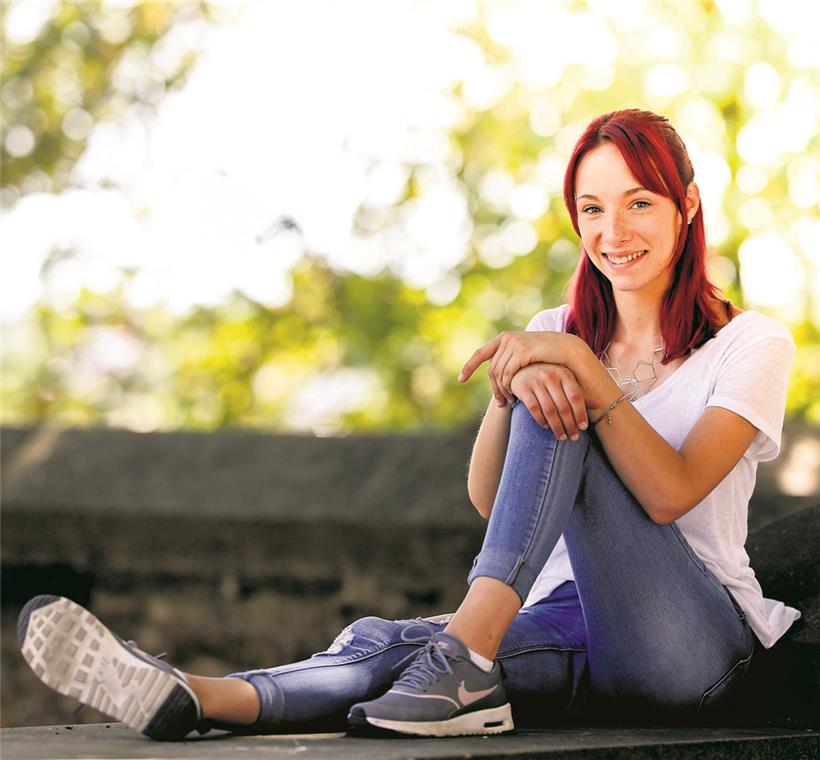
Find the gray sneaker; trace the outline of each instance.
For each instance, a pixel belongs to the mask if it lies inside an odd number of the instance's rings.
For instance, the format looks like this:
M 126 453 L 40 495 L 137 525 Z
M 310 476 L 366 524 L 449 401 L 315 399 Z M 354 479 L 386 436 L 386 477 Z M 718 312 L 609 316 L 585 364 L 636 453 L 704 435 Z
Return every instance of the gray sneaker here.
M 138 649 L 133 643 L 121 640 L 86 609 L 64 597 L 40 595 L 27 602 L 18 618 L 17 637 L 23 656 L 40 680 L 61 694 L 72 697 L 157 740 L 170 741 L 182 739 L 197 726 L 202 717 L 200 702 L 182 674 L 168 664 Z
M 437 631 L 419 652 L 413 653 L 415 658 L 386 694 L 377 699 L 353 705 L 347 718 L 352 730 L 380 729 L 402 733 L 430 736 L 453 736 L 471 734 L 495 734 L 510 731 L 514 728 L 510 707 L 502 681 L 500 667 L 496 661 L 490 672 L 485 672 L 470 660 L 468 649 L 457 637 Z

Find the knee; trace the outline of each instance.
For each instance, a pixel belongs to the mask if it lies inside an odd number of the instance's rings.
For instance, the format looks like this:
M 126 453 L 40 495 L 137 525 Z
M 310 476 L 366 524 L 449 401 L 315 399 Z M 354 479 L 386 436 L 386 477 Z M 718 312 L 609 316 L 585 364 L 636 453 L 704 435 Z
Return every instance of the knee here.
M 540 411 L 535 401 L 529 407 L 519 400 L 514 403 L 512 411 L 511 426 L 520 430 L 536 431 L 546 438 L 567 446 L 572 446 L 585 452 L 589 439 L 589 431 L 579 430 L 579 439 L 575 441 L 570 440 L 560 441 L 549 426 L 543 426 L 537 421 L 536 416 Z
M 519 399 L 513 404 L 511 415 L 511 420 L 513 425 L 517 424 L 536 429 L 544 434 L 554 438 L 554 434 L 550 428 L 541 425 L 536 419 L 537 405 L 535 401 L 529 406 Z
M 400 626 L 397 622 L 374 616 L 368 616 L 358 619 L 344 628 L 337 636 L 329 648 L 320 654 L 354 654 L 370 653 L 391 644 L 400 637 Z
M 369 637 L 382 635 L 391 631 L 397 626 L 397 622 L 376 616 L 365 616 L 348 625 L 345 630 L 349 630 L 354 635 Z

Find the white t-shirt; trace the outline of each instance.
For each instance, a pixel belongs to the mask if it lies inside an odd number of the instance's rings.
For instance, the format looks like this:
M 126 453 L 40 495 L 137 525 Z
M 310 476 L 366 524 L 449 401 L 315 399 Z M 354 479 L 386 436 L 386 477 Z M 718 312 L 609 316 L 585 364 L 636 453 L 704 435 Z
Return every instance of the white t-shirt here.
M 747 536 L 748 504 L 755 485 L 757 463 L 774 459 L 779 454 L 786 396 L 787 379 L 795 349 L 789 330 L 779 322 L 756 311 L 744 311 L 729 322 L 715 336 L 692 353 L 680 367 L 661 384 L 633 402 L 634 407 L 676 451 L 707 406 L 718 406 L 739 414 L 758 428 L 757 436 L 734 468 L 705 499 L 675 522 L 707 568 L 727 587 L 745 612 L 750 625 L 763 646 L 769 649 L 801 614 L 798 610 L 764 597 L 744 547 Z M 562 535 L 535 582 L 525 602 L 525 607 L 549 595 L 559 584 L 574 578 Z M 528 331 L 564 331 L 569 308 L 565 305 L 537 313 L 526 327 Z

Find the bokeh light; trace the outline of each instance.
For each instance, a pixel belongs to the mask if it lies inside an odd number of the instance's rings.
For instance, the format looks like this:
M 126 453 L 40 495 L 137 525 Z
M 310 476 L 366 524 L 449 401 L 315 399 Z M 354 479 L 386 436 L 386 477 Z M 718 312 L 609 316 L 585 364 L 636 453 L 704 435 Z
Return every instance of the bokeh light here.
M 272 3 L 264 0 L 195 3 L 10 1 L 3 18 L 2 143 L 0 315 L 4 322 L 5 420 L 20 424 L 51 419 L 70 424 L 110 424 L 145 430 L 182 426 L 269 425 L 340 436 L 352 429 L 458 424 L 481 410 L 485 388 L 461 403 L 451 382 L 457 348 L 468 353 L 497 329 L 521 329 L 537 309 L 559 302 L 579 251 L 560 198 L 567 157 L 586 122 L 601 111 L 634 105 L 667 113 L 689 146 L 701 193 L 713 279 L 735 302 L 787 321 L 802 347 L 814 351 L 820 326 L 820 124 L 820 6 L 798 0 L 716 0 L 715 4 L 554 0 L 463 0 Z M 806 362 L 797 369 L 790 397 L 790 412 L 820 422 L 820 403 L 810 400 L 819 378 Z

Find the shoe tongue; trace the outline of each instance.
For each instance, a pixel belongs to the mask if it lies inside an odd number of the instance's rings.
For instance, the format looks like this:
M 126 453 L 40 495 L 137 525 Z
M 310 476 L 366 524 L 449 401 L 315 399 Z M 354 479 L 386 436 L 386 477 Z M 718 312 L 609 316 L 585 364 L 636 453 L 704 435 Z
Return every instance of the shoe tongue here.
M 465 644 L 459 639 L 443 632 L 439 632 L 434 635 L 435 642 L 442 651 L 451 656 L 458 656 L 469 659 L 469 651 Z

